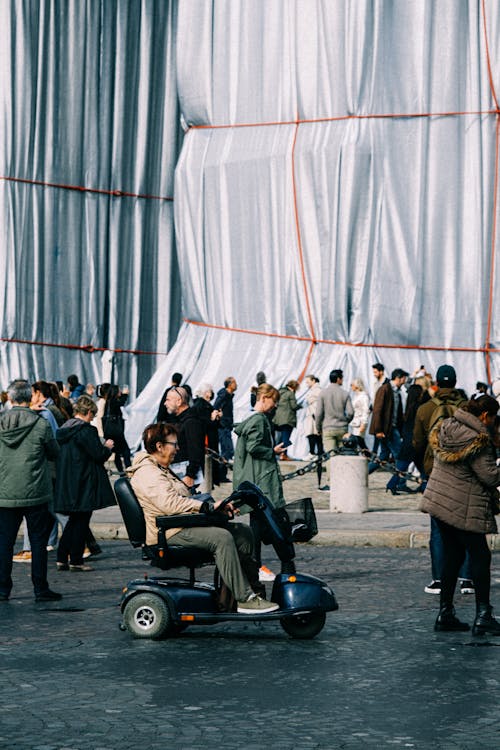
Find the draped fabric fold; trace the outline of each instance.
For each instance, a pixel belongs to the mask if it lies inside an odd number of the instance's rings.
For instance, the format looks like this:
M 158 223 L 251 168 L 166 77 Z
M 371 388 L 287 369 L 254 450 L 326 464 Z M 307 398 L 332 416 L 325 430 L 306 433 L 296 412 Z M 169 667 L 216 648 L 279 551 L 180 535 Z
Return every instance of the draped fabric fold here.
M 3 34 L 0 55 L 0 179 L 1 273 L 4 283 L 0 296 L 1 337 L 3 341 L 0 374 L 3 388 L 12 377 L 63 379 L 72 371 L 89 381 L 100 382 L 102 350 L 127 350 L 116 353 L 115 374 L 135 392 L 147 382 L 175 339 L 181 320 L 180 284 L 173 225 L 173 178 L 180 145 L 175 62 L 176 2 L 129 2 L 122 0 L 24 3 L 1 0 L 0 18 Z
M 0 1 L 5 41 L 0 47 L 0 175 L 46 184 L 0 180 L 1 270 L 5 283 L 0 295 L 2 321 L 0 378 L 22 373 L 57 377 L 63 367 L 97 377 L 102 349 L 116 349 L 118 379 L 140 388 L 154 375 L 129 412 L 129 435 L 136 441 L 175 369 L 195 386 L 209 379 L 217 388 L 230 373 L 240 382 L 235 406 L 243 416 L 248 408 L 248 388 L 261 368 L 276 385 L 312 371 L 325 382 L 330 368 L 344 367 L 347 380 L 360 376 L 370 383 L 372 362 L 413 370 L 423 364 L 433 373 L 443 361 L 456 365 L 460 385 L 470 392 L 477 381 L 500 376 L 500 323 L 497 312 L 500 50 L 500 7 L 495 0 L 407 0 L 397 3 L 381 0 L 291 0 L 285 3 L 241 0 L 83 0 L 77 3 Z M 50 342 L 84 346 L 89 350 L 48 348 Z M 100 192 L 69 190 L 67 186 L 91 188 Z

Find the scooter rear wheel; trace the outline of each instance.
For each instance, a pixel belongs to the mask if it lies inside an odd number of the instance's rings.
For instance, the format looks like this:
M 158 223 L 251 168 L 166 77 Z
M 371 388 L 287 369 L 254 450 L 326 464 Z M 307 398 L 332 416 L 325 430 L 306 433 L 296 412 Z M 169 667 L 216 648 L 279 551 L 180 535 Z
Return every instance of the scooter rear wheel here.
M 281 618 L 280 623 L 287 634 L 296 639 L 312 639 L 322 630 L 325 624 L 326 618 L 325 612 L 314 612 L 312 613 L 300 614 Z
M 123 612 L 123 622 L 127 629 L 137 638 L 146 638 L 157 639 L 166 633 L 172 623 L 172 619 L 167 605 L 163 599 L 156 595 L 147 593 L 139 593 L 128 601 Z

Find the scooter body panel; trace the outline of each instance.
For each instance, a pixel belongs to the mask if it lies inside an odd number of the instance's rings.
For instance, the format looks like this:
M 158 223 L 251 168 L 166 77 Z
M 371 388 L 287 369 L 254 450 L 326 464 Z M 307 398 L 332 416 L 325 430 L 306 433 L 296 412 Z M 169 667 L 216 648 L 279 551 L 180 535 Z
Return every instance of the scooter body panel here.
M 332 590 L 321 580 L 313 576 L 300 573 L 296 573 L 292 575 L 282 574 L 276 576 L 273 587 L 271 600 L 279 605 L 281 611 L 302 610 L 315 611 L 313 610 L 332 611 L 338 610 L 338 604 Z
M 269 613 L 241 614 L 219 610 L 216 589 L 210 584 L 196 582 L 192 585 L 183 579 L 161 578 L 136 579 L 128 583 L 120 604 L 122 612 L 128 601 L 139 592 L 146 592 L 160 596 L 167 604 L 174 622 L 181 622 L 189 618 L 192 623 L 207 624 L 233 620 L 244 621 L 260 621 L 280 619 L 287 616 L 322 611 L 335 611 L 338 607 L 333 591 L 321 580 L 310 575 L 297 573 L 293 575 L 281 574 L 275 578 L 271 600 L 279 605 L 279 609 Z

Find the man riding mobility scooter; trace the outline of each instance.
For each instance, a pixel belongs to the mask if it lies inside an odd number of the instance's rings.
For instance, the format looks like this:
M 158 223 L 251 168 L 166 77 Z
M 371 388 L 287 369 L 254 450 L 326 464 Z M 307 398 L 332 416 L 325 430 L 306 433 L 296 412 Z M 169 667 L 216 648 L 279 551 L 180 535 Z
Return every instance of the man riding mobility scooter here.
M 221 512 L 227 504 L 249 506 L 260 519 L 264 542 L 272 544 L 282 564 L 282 571 L 274 579 L 271 600 L 279 605 L 279 609 L 266 613 L 238 614 L 216 568 L 213 585 L 195 581 L 195 568 L 215 563 L 211 553 L 205 550 L 175 545 L 175 535 L 167 541 L 165 530 L 182 527 L 226 525 L 229 521 L 225 512 L 169 515 L 157 517 L 158 545 L 145 545 L 146 532 L 143 511 L 127 478 L 119 478 L 115 484 L 115 491 L 132 547 L 142 547 L 143 559 L 148 559 L 152 566 L 165 570 L 180 567 L 189 567 L 189 580 L 169 577 L 147 577 L 130 581 L 123 590 L 121 605 L 123 619 L 120 627 L 140 638 L 158 638 L 179 633 L 189 625 L 218 623 L 224 621 L 255 621 L 278 620 L 287 634 L 294 638 L 309 639 L 315 637 L 324 627 L 327 612 L 338 610 L 338 605 L 334 593 L 323 581 L 310 575 L 297 573 L 293 562 L 295 555 L 291 533 L 285 526 L 267 498 L 256 485 L 245 481 L 218 507 Z

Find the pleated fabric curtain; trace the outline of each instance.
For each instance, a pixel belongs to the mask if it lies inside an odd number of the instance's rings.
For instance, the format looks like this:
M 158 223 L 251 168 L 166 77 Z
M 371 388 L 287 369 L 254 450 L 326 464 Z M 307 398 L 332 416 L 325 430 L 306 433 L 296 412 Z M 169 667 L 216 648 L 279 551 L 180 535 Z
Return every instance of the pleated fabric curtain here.
M 114 350 L 113 374 L 120 382 L 130 384 L 132 392 L 144 387 L 175 340 L 181 319 L 180 285 L 173 224 L 173 175 L 181 143 L 176 86 L 175 51 L 176 1 L 81 0 L 69 2 L 1 0 L 0 96 L 0 271 L 3 282 L 0 291 L 0 382 L 4 388 L 11 377 L 62 379 L 73 372 L 87 381 L 102 382 L 104 350 Z
M 174 350 L 137 401 L 137 427 L 154 414 L 163 387 L 174 369 L 184 370 L 194 388 L 202 379 L 219 385 L 229 373 L 241 384 L 235 398 L 238 418 L 249 412 L 248 390 L 260 368 L 276 386 L 311 371 L 326 385 L 330 369 L 343 367 L 346 383 L 359 376 L 371 387 L 371 364 L 382 360 L 388 373 L 399 365 L 412 372 L 424 364 L 432 374 L 443 361 L 455 365 L 460 385 L 472 393 L 476 381 L 500 376 L 498 293 L 498 114 L 500 17 L 498 3 L 413 0 L 403 2 L 298 0 L 284 3 L 236 0 L 193 0 L 179 3 L 177 27 L 177 64 L 180 110 L 188 129 L 176 170 L 174 207 L 185 322 Z

